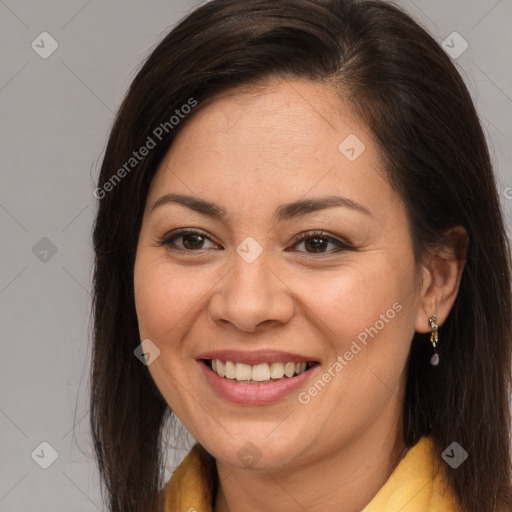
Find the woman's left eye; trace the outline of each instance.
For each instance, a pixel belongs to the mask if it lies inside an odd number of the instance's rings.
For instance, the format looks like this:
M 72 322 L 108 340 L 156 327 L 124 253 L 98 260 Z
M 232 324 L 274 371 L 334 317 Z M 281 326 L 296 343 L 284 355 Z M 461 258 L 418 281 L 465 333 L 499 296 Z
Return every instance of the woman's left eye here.
M 293 247 L 300 246 L 304 247 L 306 251 L 300 251 L 298 252 L 317 253 L 337 253 L 351 248 L 345 243 L 337 239 L 322 232 L 316 232 L 314 233 L 302 233 L 295 242 Z M 338 249 L 333 251 L 332 248 Z M 332 249 L 329 250 L 329 245 Z

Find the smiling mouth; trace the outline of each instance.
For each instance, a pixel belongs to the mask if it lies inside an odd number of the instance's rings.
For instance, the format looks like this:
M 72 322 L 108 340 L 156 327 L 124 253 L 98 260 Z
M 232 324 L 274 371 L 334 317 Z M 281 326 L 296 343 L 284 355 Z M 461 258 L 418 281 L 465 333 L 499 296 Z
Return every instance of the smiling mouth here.
M 319 364 L 315 361 L 305 362 L 282 362 L 262 363 L 253 365 L 231 361 L 227 361 L 219 359 L 204 359 L 203 362 L 218 376 L 240 384 L 270 384 L 274 382 L 290 379 L 310 370 L 310 369 Z

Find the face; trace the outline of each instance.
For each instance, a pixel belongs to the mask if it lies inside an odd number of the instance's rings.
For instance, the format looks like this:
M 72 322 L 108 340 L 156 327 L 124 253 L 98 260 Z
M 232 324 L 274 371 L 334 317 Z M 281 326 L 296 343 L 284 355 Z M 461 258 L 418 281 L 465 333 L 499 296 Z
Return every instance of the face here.
M 403 400 L 405 369 L 419 303 L 416 270 L 405 208 L 396 192 L 387 184 L 377 148 L 368 130 L 328 85 L 296 80 L 280 80 L 256 90 L 237 90 L 218 96 L 196 112 L 181 129 L 150 185 L 137 249 L 134 278 L 136 306 L 141 340 L 148 340 L 161 351 L 148 368 L 162 396 L 194 437 L 221 462 L 243 468 L 257 459 L 259 468 L 284 468 L 319 459 L 360 439 L 396 434 Z

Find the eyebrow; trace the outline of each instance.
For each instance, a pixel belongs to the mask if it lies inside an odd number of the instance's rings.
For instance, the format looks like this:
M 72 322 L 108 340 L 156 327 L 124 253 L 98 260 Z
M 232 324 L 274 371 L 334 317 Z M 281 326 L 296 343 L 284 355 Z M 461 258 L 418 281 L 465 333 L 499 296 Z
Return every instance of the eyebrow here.
M 365 214 L 372 217 L 374 216 L 370 210 L 360 204 L 341 196 L 326 196 L 326 197 L 301 200 L 279 206 L 274 213 L 274 217 L 278 222 L 305 215 L 320 210 L 335 207 L 345 207 Z M 155 202 L 151 208 L 151 212 L 162 205 L 175 203 L 182 205 L 200 213 L 216 219 L 223 220 L 227 219 L 227 214 L 225 210 L 214 203 L 192 196 L 170 193 L 161 197 Z

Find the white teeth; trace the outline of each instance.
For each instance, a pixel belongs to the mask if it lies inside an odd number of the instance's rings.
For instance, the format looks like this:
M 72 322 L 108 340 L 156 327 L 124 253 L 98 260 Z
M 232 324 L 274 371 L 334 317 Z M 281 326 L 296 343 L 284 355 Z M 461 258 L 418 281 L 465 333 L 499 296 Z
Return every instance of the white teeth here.
M 284 373 L 287 377 L 291 377 L 294 375 L 295 371 L 295 363 L 293 362 L 289 362 L 284 365 Z
M 235 378 L 240 381 L 245 380 L 251 380 L 252 376 L 252 369 L 251 365 L 246 364 L 242 363 L 236 363 Z
M 269 365 L 266 363 L 261 363 L 263 364 L 259 364 L 252 366 L 252 380 L 260 382 L 269 380 L 270 378 L 270 372 Z
M 283 377 L 284 375 L 284 366 L 282 362 L 275 362 L 270 364 L 270 377 L 273 379 L 279 379 Z
M 229 379 L 235 379 L 236 373 L 236 366 L 234 362 L 230 361 L 226 361 L 225 366 L 225 377 Z
M 224 361 L 219 359 L 215 359 L 210 361 L 212 370 L 220 376 L 233 380 L 246 383 L 255 382 L 265 382 L 272 379 L 276 380 L 285 377 L 290 378 L 303 372 L 314 364 L 313 362 L 283 362 L 263 363 L 252 365 L 230 361 Z

